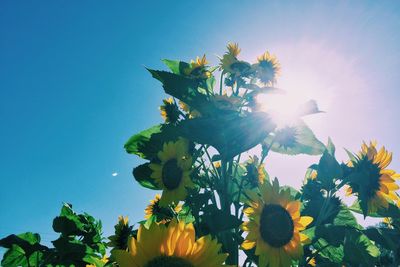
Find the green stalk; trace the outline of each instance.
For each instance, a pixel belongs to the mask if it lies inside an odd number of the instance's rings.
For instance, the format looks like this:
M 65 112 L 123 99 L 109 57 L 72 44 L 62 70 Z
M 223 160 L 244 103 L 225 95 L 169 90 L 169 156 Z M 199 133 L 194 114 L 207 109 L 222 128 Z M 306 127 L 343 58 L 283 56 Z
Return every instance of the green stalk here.
M 220 80 L 220 87 L 219 94 L 222 95 L 222 91 L 223 83 L 224 69 L 221 73 Z

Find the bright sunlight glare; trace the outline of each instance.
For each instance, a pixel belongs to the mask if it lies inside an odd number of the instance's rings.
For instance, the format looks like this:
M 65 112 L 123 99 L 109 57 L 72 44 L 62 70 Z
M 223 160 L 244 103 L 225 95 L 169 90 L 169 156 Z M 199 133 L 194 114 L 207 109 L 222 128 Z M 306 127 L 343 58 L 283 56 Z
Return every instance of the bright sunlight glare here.
M 294 123 L 300 114 L 299 115 L 299 110 L 302 104 L 304 104 L 301 99 L 294 94 L 287 93 L 285 94 L 275 94 L 271 95 L 263 94 L 258 95 L 257 101 L 260 106 L 261 110 L 270 114 L 272 120 L 276 123 L 278 128 L 281 128 L 287 125 L 290 125 Z

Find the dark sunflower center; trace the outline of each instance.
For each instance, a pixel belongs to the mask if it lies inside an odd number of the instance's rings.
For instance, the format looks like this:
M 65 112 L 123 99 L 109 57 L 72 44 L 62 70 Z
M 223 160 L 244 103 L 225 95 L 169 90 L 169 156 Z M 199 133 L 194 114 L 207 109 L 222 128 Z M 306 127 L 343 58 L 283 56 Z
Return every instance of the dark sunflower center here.
M 179 187 L 179 185 L 182 179 L 182 172 L 181 168 L 177 165 L 177 159 L 169 159 L 164 165 L 162 171 L 162 181 L 165 187 L 169 190 L 173 190 Z
M 264 60 L 260 62 L 259 63 L 260 67 L 265 68 L 263 69 L 267 69 L 271 71 L 273 70 L 273 66 L 271 62 L 269 61 Z
M 145 267 L 194 267 L 190 262 L 182 258 L 177 257 L 173 256 L 159 256 L 146 263 Z
M 268 204 L 270 205 L 265 205 L 262 211 L 260 219 L 260 233 L 263 240 L 273 247 L 277 248 L 282 246 L 286 244 L 291 240 L 293 236 L 294 226 L 293 221 L 289 213 L 282 206 L 275 204 Z

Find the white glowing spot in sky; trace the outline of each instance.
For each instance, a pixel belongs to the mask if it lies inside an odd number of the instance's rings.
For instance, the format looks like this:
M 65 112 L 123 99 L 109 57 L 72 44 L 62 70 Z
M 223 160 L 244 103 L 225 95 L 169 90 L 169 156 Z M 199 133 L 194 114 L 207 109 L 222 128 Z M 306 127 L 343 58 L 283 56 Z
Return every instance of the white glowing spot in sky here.
M 112 175 L 114 177 L 116 177 L 118 174 L 118 172 L 113 172 Z
M 275 94 L 269 95 L 262 94 L 258 95 L 257 100 L 258 104 L 261 106 L 261 110 L 266 112 L 270 115 L 272 120 L 277 124 L 278 128 L 284 127 L 286 125 L 290 125 L 298 119 L 299 115 L 299 109 L 301 105 L 305 103 L 302 99 L 293 94 L 287 93 L 289 94 Z

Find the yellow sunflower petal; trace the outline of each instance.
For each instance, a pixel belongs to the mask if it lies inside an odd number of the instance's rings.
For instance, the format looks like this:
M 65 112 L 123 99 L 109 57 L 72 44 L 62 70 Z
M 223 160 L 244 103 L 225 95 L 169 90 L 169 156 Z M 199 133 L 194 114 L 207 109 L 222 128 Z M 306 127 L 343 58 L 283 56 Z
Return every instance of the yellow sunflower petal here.
M 292 201 L 288 203 L 286 207 L 286 210 L 291 214 L 292 218 L 298 218 L 300 215 L 300 202 L 298 201 Z
M 256 244 L 256 242 L 247 240 L 244 240 L 244 241 L 241 245 L 242 248 L 246 250 L 248 250 L 254 248 Z

